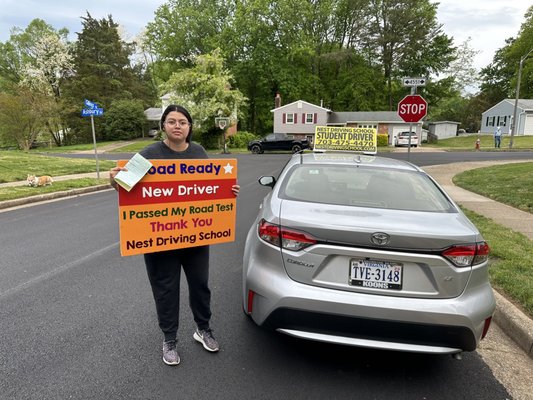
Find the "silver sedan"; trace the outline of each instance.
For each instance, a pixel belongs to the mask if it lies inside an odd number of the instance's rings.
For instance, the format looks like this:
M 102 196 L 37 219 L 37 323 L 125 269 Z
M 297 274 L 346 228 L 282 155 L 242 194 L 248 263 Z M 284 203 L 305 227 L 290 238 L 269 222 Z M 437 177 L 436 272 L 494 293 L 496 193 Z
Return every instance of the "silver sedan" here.
M 256 219 L 248 233 L 243 261 L 243 308 L 256 324 L 299 338 L 363 347 L 426 353 L 451 354 L 474 350 L 487 332 L 496 305 L 488 277 L 489 247 L 477 229 L 436 182 L 421 169 L 409 163 L 386 158 L 348 153 L 311 153 L 293 155 L 278 177 L 260 177 L 260 183 L 273 188 L 263 201 Z

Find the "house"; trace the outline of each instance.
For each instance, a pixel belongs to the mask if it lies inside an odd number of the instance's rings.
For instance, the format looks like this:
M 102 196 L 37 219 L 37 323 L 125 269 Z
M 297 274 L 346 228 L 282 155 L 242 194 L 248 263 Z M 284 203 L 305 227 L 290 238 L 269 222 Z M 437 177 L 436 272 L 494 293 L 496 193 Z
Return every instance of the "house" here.
M 293 136 L 298 139 L 308 138 L 312 143 L 316 126 L 323 126 L 327 124 L 329 117 L 330 110 L 301 100 L 282 106 L 280 104 L 281 99 L 278 92 L 275 100 L 276 108 L 272 110 L 274 117 L 274 122 L 273 127 L 274 133 L 282 133 Z
M 302 100 L 299 100 L 283 106 L 281 104 L 281 98 L 278 92 L 275 101 L 275 108 L 271 110 L 274 118 L 274 132 L 288 134 L 300 139 L 305 137 L 313 141 L 316 126 L 331 126 L 365 128 L 376 128 L 379 134 L 387 134 L 389 137 L 389 144 L 393 144 L 398 133 L 405 131 L 409 131 L 410 124 L 403 121 L 398 115 L 396 111 L 356 112 L 334 112 L 330 109 L 315 105 Z M 421 139 L 421 134 L 422 122 L 412 124 L 412 130 L 416 132 Z
M 513 99 L 504 99 L 489 109 L 482 113 L 480 133 L 493 133 L 498 126 L 501 126 L 502 133 L 507 134 L 511 133 L 510 128 L 512 124 L 512 119 L 514 114 L 515 100 Z M 517 120 L 515 134 L 518 135 L 533 135 L 533 99 L 519 99 L 517 103 Z
M 441 139 L 457 136 L 458 127 L 460 124 L 459 122 L 447 121 L 438 121 L 434 122 L 430 122 L 428 125 L 429 129 L 429 134 L 434 135 Z

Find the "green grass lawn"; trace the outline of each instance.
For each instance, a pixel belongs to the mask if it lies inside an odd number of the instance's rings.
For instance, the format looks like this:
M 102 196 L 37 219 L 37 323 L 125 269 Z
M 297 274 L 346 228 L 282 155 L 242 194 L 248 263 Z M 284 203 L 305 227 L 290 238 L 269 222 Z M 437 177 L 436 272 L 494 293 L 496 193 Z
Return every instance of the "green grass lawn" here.
M 491 282 L 494 288 L 501 292 L 515 304 L 519 305 L 529 316 L 533 317 L 533 242 L 523 235 L 502 226 L 485 217 L 467 210 L 463 209 L 468 218 L 476 225 L 491 248 L 490 257 L 490 266 L 489 271 Z
M 500 289 L 513 301 L 521 306 L 527 314 L 533 317 L 533 242 L 523 235 L 514 232 L 484 217 L 468 211 L 464 211 L 481 232 L 491 247 L 491 262 L 490 273 L 491 281 L 495 287 Z M 469 170 L 455 176 L 452 180 L 456 185 L 471 191 L 530 213 L 533 213 L 533 162 L 527 162 L 494 166 Z
M 0 201 L 3 201 L 23 198 L 56 192 L 93 186 L 110 183 L 108 179 L 84 178 L 76 179 L 60 181 L 56 181 L 52 185 L 39 187 L 20 186 L 0 187 Z
M 438 142 L 433 144 L 425 143 L 422 145 L 425 147 L 446 148 L 450 150 L 470 150 L 475 151 L 475 143 L 478 137 L 481 139 L 480 147 L 481 151 L 509 151 L 510 134 L 504 134 L 502 137 L 501 148 L 497 149 L 494 148 L 494 140 L 491 134 L 485 134 L 481 135 L 475 134 L 466 134 L 468 135 L 463 135 L 439 140 Z M 513 139 L 513 150 L 529 150 L 533 149 L 533 136 L 515 136 Z
M 509 205 L 527 212 L 533 213 L 533 162 L 527 162 L 523 163 L 517 163 L 494 166 L 469 170 L 455 176 L 453 179 L 453 183 L 470 191 Z
M 40 154 L 28 153 L 14 150 L 12 151 L 0 151 L 0 183 L 19 181 L 26 180 L 28 174 L 38 175 L 36 176 L 46 175 L 55 176 L 91 172 L 96 172 L 96 161 L 93 159 L 79 159 L 58 157 L 46 156 Z M 115 165 L 115 161 L 99 160 L 99 167 L 101 171 L 109 169 Z

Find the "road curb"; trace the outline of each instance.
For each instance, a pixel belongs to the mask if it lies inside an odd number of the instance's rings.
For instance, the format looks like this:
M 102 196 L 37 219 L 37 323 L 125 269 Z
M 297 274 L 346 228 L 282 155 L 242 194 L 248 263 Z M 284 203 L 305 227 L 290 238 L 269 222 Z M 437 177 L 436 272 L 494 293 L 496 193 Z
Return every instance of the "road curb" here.
M 493 318 L 495 323 L 531 358 L 533 359 L 533 322 L 529 317 L 503 296 L 496 291 L 494 293 L 496 300 L 496 309 Z
M 104 190 L 111 189 L 110 184 L 104 184 L 100 185 L 92 186 L 84 188 L 74 189 L 64 191 L 49 193 L 34 196 L 17 199 L 2 201 L 0 203 L 0 209 L 5 209 L 38 202 L 62 198 L 74 196 Z

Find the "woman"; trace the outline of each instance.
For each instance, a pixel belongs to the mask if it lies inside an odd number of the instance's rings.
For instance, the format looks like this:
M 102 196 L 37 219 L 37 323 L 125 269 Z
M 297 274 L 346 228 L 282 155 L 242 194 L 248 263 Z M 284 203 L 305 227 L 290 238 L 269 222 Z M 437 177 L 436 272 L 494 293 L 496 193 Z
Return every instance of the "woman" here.
M 210 302 L 211 293 L 208 286 L 209 266 L 209 246 L 194 247 L 144 254 L 145 263 L 155 302 L 160 328 L 164 334 L 163 349 L 163 361 L 168 365 L 179 365 L 180 359 L 177 350 L 177 335 L 179 320 L 180 274 L 183 267 L 189 288 L 189 302 L 197 328 L 193 335 L 194 339 L 203 345 L 205 349 L 211 352 L 217 352 L 220 348 L 209 325 L 211 315 Z M 191 141 L 193 122 L 189 112 L 184 108 L 178 105 L 171 105 L 166 108 L 161 117 L 160 126 L 167 136 L 164 140 L 148 146 L 139 153 L 147 159 L 207 159 L 208 155 L 202 146 Z M 117 184 L 114 178 L 118 172 L 124 168 L 116 167 L 110 170 L 110 180 L 113 187 L 117 188 Z M 231 188 L 237 197 L 239 191 L 239 185 L 235 185 Z

